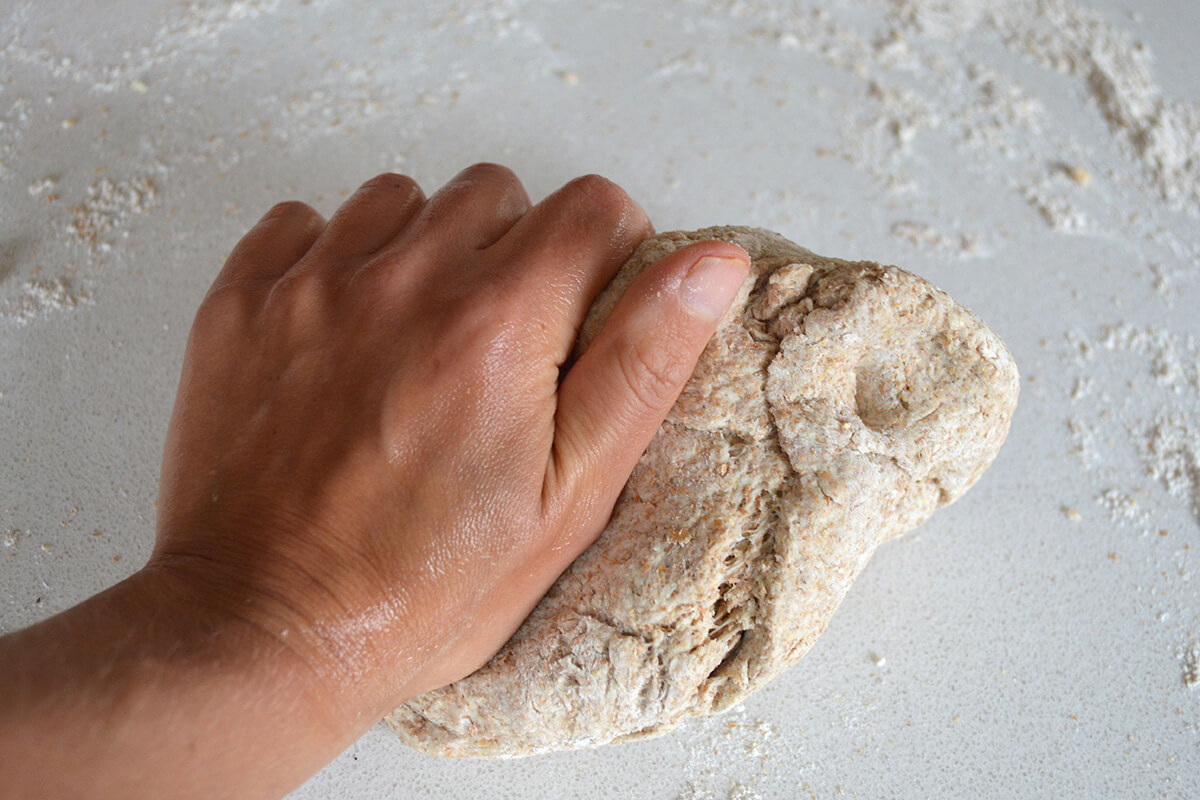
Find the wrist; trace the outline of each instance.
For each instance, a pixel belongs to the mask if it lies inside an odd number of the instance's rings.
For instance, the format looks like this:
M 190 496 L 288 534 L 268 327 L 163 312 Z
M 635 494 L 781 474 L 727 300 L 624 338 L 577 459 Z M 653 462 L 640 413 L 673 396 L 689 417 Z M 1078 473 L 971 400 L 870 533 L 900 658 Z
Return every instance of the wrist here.
M 210 796 L 278 797 L 296 786 L 348 744 L 357 732 L 330 716 L 331 706 L 313 683 L 305 665 L 286 648 L 242 620 L 214 606 L 196 587 L 171 569 L 154 564 L 70 610 L 0 640 L 0 670 L 5 674 L 7 691 L 0 693 L 0 774 L 24 775 L 35 781 L 27 796 L 154 797 L 158 798 Z M 75 731 L 68 744 L 64 731 Z
M 297 611 L 280 600 L 239 588 L 240 582 L 184 558 L 154 559 L 126 583 L 131 604 L 159 607 L 180 640 L 173 667 L 197 672 L 216 680 L 229 680 L 253 689 L 259 696 L 274 695 L 272 702 L 289 707 L 288 726 L 300 722 L 323 739 L 348 743 L 359 733 L 356 710 L 350 705 L 342 676 L 312 644 Z

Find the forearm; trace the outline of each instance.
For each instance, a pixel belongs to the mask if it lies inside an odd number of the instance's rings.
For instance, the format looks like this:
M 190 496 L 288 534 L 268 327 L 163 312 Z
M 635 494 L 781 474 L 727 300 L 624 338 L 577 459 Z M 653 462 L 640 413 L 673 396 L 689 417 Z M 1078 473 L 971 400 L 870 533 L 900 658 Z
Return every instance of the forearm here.
M 0 639 L 0 797 L 176 798 L 203 797 L 271 798 L 281 796 L 309 776 L 360 733 L 351 721 L 330 718 L 326 701 L 301 662 L 288 649 L 246 624 L 207 610 L 173 577 L 144 571 L 46 622 Z

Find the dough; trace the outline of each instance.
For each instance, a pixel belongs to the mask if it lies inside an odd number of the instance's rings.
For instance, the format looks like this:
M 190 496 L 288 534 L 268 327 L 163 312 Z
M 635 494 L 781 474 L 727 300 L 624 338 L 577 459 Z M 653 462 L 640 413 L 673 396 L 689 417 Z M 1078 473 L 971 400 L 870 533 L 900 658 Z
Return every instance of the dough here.
M 1018 393 L 1018 373 L 1005 344 L 971 313 L 924 280 L 896 267 L 821 257 L 761 228 L 718 227 L 658 235 L 643 244 L 592 307 L 581 334 L 580 348 L 593 339 L 624 289 L 646 265 L 686 243 L 714 238 L 739 243 L 754 259 L 750 275 L 674 408 L 632 474 L 601 537 L 563 574 L 503 649 L 485 666 L 463 680 L 413 699 L 386 718 L 404 742 L 427 753 L 454 756 L 515 756 L 590 746 L 664 733 L 686 718 L 727 709 L 797 661 L 812 645 L 878 543 L 907 531 L 964 492 L 991 463 L 1007 433 Z

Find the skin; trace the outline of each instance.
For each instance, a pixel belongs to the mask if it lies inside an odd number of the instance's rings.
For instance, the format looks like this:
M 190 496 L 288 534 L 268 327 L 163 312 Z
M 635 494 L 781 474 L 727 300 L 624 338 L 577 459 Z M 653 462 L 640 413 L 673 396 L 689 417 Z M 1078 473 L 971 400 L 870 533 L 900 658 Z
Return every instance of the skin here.
M 367 182 L 327 221 L 303 203 L 278 204 L 238 243 L 198 309 L 164 449 L 155 547 L 147 565 L 125 581 L 55 617 L 0 640 L 0 797 L 273 798 L 292 790 L 403 700 L 468 675 L 499 649 L 557 577 L 600 533 L 625 480 L 680 391 L 748 268 L 745 251 L 724 242 L 705 242 L 675 252 L 638 278 L 587 352 L 570 358 L 587 306 L 652 228 L 645 214 L 619 187 L 596 175 L 576 179 L 534 207 L 513 172 L 481 163 L 466 170 L 428 199 L 409 177 L 385 173 Z

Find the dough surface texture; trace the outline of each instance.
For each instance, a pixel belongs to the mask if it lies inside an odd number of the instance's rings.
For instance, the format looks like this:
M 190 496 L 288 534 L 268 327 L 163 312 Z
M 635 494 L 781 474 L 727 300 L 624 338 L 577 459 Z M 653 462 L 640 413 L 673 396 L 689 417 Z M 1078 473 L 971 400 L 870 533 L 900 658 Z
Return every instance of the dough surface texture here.
M 675 406 L 633 472 L 601 537 L 563 574 L 503 649 L 484 667 L 461 681 L 414 698 L 386 719 L 404 742 L 427 753 L 452 756 L 519 756 L 663 734 L 688 717 L 726 710 L 794 663 L 809 649 L 878 544 L 909 530 L 964 492 L 991 463 L 1007 434 L 1018 393 L 1018 371 L 1006 347 L 976 316 L 924 280 L 899 268 L 818 256 L 767 230 L 717 226 L 699 231 L 663 233 L 645 242 L 592 306 L 580 336 L 580 349 L 593 339 L 624 289 L 649 263 L 690 242 L 716 238 L 742 245 L 752 256 L 752 270 Z

